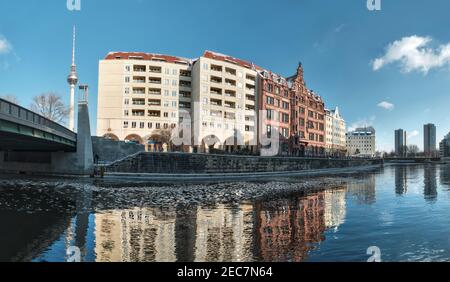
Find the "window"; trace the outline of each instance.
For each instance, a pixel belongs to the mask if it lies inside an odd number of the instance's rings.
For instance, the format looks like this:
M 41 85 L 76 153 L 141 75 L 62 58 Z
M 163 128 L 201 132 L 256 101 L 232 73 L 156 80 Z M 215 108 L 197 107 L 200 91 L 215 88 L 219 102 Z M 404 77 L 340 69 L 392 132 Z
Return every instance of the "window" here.
M 152 129 L 153 125 L 153 123 L 149 122 L 148 124 L 148 128 L 151 129 Z
M 129 110 L 125 110 L 124 112 L 124 116 L 129 116 Z
M 284 113 L 282 115 L 282 122 L 287 123 L 289 123 L 289 115 Z
M 140 128 L 143 129 L 145 128 L 145 123 L 144 122 L 140 122 Z
M 165 69 L 165 74 L 168 75 L 170 74 L 170 69 L 168 68 Z
M 176 101 L 172 101 L 172 107 L 177 107 L 177 102 Z
M 269 83 L 267 85 L 267 91 L 269 92 L 273 92 L 273 85 Z
M 156 123 L 156 129 L 160 129 L 161 128 L 160 123 Z
M 130 72 L 131 70 L 131 66 L 127 65 L 126 67 L 125 65 L 125 70 L 126 72 Z
M 203 105 L 207 105 L 208 103 L 208 98 L 204 97 L 206 98 L 203 98 Z
M 164 112 L 164 117 L 167 118 L 169 117 L 168 112 Z
M 267 112 L 267 120 L 272 120 L 272 110 L 268 109 Z
M 172 82 L 172 86 L 177 86 L 178 83 L 177 80 L 173 80 Z
M 170 84 L 170 80 L 169 79 L 165 79 L 164 82 L 165 85 L 169 85 Z
M 129 87 L 125 87 L 124 93 L 126 94 L 130 94 L 130 88 Z
M 173 75 L 177 75 L 178 73 L 177 69 L 173 69 L 172 73 Z
M 125 83 L 130 83 L 130 77 L 126 76 L 128 77 L 125 77 Z
M 169 96 L 169 90 L 164 90 L 164 96 Z
M 124 102 L 125 105 L 129 105 L 129 99 L 125 99 Z
M 208 70 L 209 66 L 207 63 L 204 63 L 203 65 L 203 69 L 206 70 Z
M 271 137 L 272 128 L 271 125 L 267 125 L 267 130 L 266 128 L 267 136 L 268 138 L 272 138 Z
M 128 121 L 124 121 L 124 125 L 123 126 L 124 128 L 128 128 L 129 124 Z
M 137 125 L 136 122 L 132 122 L 132 128 L 136 128 Z
M 177 96 L 177 91 L 172 91 L 172 96 L 175 97 Z

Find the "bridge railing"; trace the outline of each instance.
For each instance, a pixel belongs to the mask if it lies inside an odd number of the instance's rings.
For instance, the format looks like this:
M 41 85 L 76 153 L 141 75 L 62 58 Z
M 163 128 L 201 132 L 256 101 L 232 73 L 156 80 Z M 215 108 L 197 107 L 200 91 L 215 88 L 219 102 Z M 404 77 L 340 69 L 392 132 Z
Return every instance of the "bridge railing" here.
M 0 114 L 6 115 L 6 116 L 17 120 L 17 119 L 27 124 L 31 124 L 35 126 L 55 134 L 62 136 L 71 140 L 76 141 L 76 133 L 75 133 L 62 125 L 48 119 L 43 116 L 25 108 L 0 98 Z

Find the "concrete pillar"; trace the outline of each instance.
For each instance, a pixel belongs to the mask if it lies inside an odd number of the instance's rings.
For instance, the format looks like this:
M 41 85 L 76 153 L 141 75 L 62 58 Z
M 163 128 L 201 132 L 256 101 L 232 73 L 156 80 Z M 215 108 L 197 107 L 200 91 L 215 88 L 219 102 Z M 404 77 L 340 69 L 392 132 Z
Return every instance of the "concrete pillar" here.
M 94 170 L 93 163 L 93 153 L 89 114 L 88 108 L 87 97 L 86 97 L 78 102 L 78 121 L 77 144 L 77 165 L 80 173 L 85 175 L 89 175 L 93 174 Z

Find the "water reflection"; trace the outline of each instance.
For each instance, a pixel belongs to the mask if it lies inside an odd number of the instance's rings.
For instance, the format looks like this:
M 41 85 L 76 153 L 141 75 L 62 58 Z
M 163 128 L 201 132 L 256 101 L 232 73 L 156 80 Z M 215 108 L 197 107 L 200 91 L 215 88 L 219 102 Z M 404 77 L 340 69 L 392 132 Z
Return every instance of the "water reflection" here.
M 43 189 L 0 187 L 0 220 L 2 227 L 0 234 L 0 261 L 65 261 L 66 251 L 70 246 L 80 247 L 82 261 L 113 262 L 149 262 L 198 261 L 202 262 L 227 261 L 301 261 L 317 259 L 322 255 L 331 260 L 340 260 L 340 255 L 353 251 L 361 255 L 360 250 L 372 245 L 377 239 L 384 245 L 383 234 L 396 234 L 397 228 L 409 228 L 413 220 L 415 228 L 423 226 L 432 242 L 442 242 L 437 233 L 428 234 L 429 230 L 448 230 L 445 217 L 434 217 L 444 222 L 433 222 L 426 219 L 417 199 L 413 197 L 414 209 L 405 204 L 405 224 L 397 225 L 403 214 L 389 209 L 399 205 L 398 201 L 391 203 L 387 195 L 392 196 L 393 186 L 397 195 L 404 195 L 410 187 L 412 192 L 417 187 L 424 190 L 418 196 L 423 203 L 450 205 L 444 201 L 436 201 L 443 188 L 449 190 L 450 176 L 448 167 L 430 166 L 395 166 L 379 173 L 360 176 L 346 184 L 330 189 L 322 189 L 312 192 L 293 193 L 280 197 L 237 203 L 155 205 L 149 204 L 146 198 L 153 194 L 141 191 L 141 204 L 128 200 L 137 195 L 127 189 L 113 190 L 87 185 L 75 190 L 47 188 Z M 391 225 L 386 225 L 382 220 L 384 214 L 392 214 Z M 423 243 L 424 238 L 414 238 L 408 246 Z M 331 245 L 330 240 L 341 240 L 341 245 Z M 111 194 L 120 200 L 116 204 L 111 202 Z M 427 250 L 418 255 L 408 250 L 417 257 L 425 257 Z M 277 182 L 276 186 L 293 185 L 291 181 L 285 184 Z M 386 230 L 378 234 L 379 228 L 395 228 Z M 242 184 L 229 184 L 229 189 Z M 405 234 L 414 234 L 410 229 L 406 229 Z M 328 254 L 326 246 L 334 246 Z M 366 257 L 355 256 L 358 261 Z M 431 224 L 436 224 L 436 228 L 427 227 Z M 397 251 L 396 256 L 401 258 L 401 253 Z M 409 193 L 408 198 L 418 194 Z M 395 248 L 395 244 L 386 249 Z

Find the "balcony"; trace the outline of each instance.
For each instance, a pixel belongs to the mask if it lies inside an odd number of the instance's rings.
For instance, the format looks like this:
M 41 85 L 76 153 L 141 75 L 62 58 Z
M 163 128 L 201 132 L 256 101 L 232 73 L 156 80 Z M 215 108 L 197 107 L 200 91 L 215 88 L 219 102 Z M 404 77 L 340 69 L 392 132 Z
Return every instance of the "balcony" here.
M 212 63 L 211 68 L 211 70 L 214 71 L 218 72 L 222 72 L 222 66 L 217 65 L 213 65 Z
M 154 73 L 162 73 L 162 68 L 160 67 L 154 66 L 150 66 L 149 68 L 149 72 Z
M 210 81 L 210 82 L 220 84 L 222 83 L 222 78 L 214 76 L 211 76 Z
M 180 91 L 180 97 L 185 98 L 191 98 L 191 92 L 184 91 Z
M 222 95 L 222 89 L 218 88 L 211 87 L 210 89 L 210 93 L 213 94 L 218 95 Z
M 180 76 L 187 77 L 191 77 L 192 75 L 191 71 L 185 70 L 180 70 Z
M 246 75 L 246 79 L 252 81 L 254 83 L 256 81 L 256 77 L 248 74 Z
M 148 116 L 151 117 L 161 117 L 161 111 L 159 111 L 149 110 L 148 112 Z
M 230 108 L 234 108 L 232 109 L 236 108 L 236 103 L 228 101 L 225 101 L 224 106 L 225 107 Z
M 161 89 L 157 88 L 149 88 L 149 95 L 161 95 Z
M 245 107 L 246 110 L 249 111 L 254 111 L 255 110 L 255 106 L 254 105 L 250 105 L 246 104 Z
M 253 95 L 246 95 L 246 99 L 250 101 L 254 101 L 253 102 L 255 101 L 255 96 Z
M 132 93 L 134 94 L 138 94 L 142 95 L 140 94 L 145 94 L 145 88 L 133 88 Z
M 132 99 L 132 105 L 145 105 L 145 99 Z
M 186 87 L 190 88 L 191 86 L 191 82 L 189 81 L 180 80 L 179 83 L 180 87 Z
M 155 99 L 149 99 L 148 101 L 148 105 L 151 106 L 161 106 L 161 100 Z
M 145 77 L 135 76 L 133 78 L 133 83 L 144 83 L 146 82 L 146 78 Z
M 229 119 L 234 120 L 236 119 L 236 117 L 235 113 L 225 112 L 224 117 L 225 119 Z
M 215 110 L 211 110 L 210 112 L 210 116 L 217 117 L 222 117 L 222 111 Z
M 151 77 L 150 76 L 148 82 L 152 84 L 161 84 L 161 78 Z
M 234 80 L 229 79 L 225 79 L 225 84 L 228 86 L 232 87 L 236 87 L 236 81 Z
M 132 110 L 132 116 L 137 117 L 144 117 L 145 115 L 145 110 Z
M 133 67 L 133 71 L 136 72 L 146 72 L 146 66 L 144 65 L 134 65 Z
M 236 91 L 230 90 L 225 90 L 225 97 L 230 97 L 235 98 L 236 96 Z
M 179 104 L 179 108 L 182 109 L 190 109 L 191 107 L 191 103 L 187 102 L 181 102 L 180 100 Z
M 226 68 L 225 71 L 225 73 L 229 75 L 236 76 L 236 70 L 231 68 Z
M 217 106 L 222 106 L 222 100 L 214 99 L 210 99 L 210 105 Z

